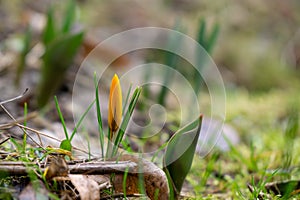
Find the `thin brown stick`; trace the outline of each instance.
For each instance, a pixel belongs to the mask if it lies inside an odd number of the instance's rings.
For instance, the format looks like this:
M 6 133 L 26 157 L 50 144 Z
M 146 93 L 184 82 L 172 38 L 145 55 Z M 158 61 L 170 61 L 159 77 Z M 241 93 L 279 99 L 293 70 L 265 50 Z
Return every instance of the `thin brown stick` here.
M 10 123 L 1 124 L 0 126 L 0 130 L 10 129 L 11 128 L 17 125 L 15 124 L 18 123 L 24 122 L 25 118 L 23 117 L 19 117 L 21 118 L 17 118 L 16 121 L 8 122 Z M 29 120 L 34 118 L 39 114 L 36 112 L 32 112 L 28 114 L 26 118 L 26 120 Z
M 22 94 L 7 100 L 1 101 L 0 104 L 1 105 L 11 102 L 17 100 L 21 98 L 26 94 L 29 89 L 27 87 L 24 92 Z
M 129 171 L 133 171 L 137 166 L 138 165 L 134 162 L 128 161 L 121 161 L 117 163 L 114 161 L 108 162 L 110 161 L 102 161 L 98 162 L 79 163 L 73 164 L 68 164 L 69 172 L 71 174 L 92 174 L 97 175 L 102 174 L 121 173 L 125 172 L 126 169 L 129 169 Z M 32 165 L 37 165 L 38 167 L 38 163 L 28 162 L 29 163 L 19 162 L 0 162 L 0 171 L 2 171 L 6 172 L 11 175 L 26 175 L 28 171 L 27 170 L 29 169 L 25 166 Z M 40 171 L 44 172 L 45 168 L 44 166 Z
M 42 132 L 26 126 L 17 123 L 16 125 L 15 123 L 15 125 L 27 130 L 28 130 L 37 134 L 48 138 L 54 140 L 58 142 L 61 142 L 62 140 L 56 138 L 48 135 Z M 86 154 L 88 154 L 90 153 L 85 150 L 81 149 L 77 147 L 73 146 L 72 148 L 78 151 L 82 152 Z M 93 156 L 95 155 L 89 154 L 91 155 Z
M 26 131 L 24 128 L 21 128 L 21 129 L 34 143 L 40 147 L 44 149 L 42 145 L 37 143 Z M 1 103 L 0 105 L 1 107 L 6 113 L 10 118 L 16 122 L 17 125 L 18 123 L 16 121 L 16 120 L 9 112 Z

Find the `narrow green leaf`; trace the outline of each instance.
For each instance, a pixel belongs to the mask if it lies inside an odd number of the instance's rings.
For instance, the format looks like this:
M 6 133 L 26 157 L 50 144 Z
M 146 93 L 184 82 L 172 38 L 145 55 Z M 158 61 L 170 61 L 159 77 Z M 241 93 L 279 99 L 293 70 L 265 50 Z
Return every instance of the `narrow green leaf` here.
M 53 8 L 51 7 L 50 7 L 47 13 L 47 20 L 46 25 L 44 29 L 43 35 L 42 36 L 42 40 L 45 45 L 47 45 L 54 39 L 56 34 L 54 18 L 53 12 Z
M 24 106 L 24 126 L 27 126 L 27 115 L 28 111 L 27 104 L 25 101 Z M 27 135 L 24 131 L 23 134 L 23 152 L 25 155 L 26 151 L 27 137 Z
M 196 59 L 196 66 L 197 70 L 195 70 L 194 77 L 193 76 L 194 82 L 194 89 L 197 96 L 200 92 L 203 82 L 201 75 L 198 73 L 201 72 L 204 65 L 206 61 L 205 55 L 203 49 L 207 50 L 206 49 L 206 43 L 205 38 L 206 26 L 206 22 L 204 18 L 201 18 L 199 22 L 199 26 L 196 40 L 203 48 L 204 49 L 200 48 L 195 49 L 199 52 L 196 52 L 197 55 L 195 59 Z
M 213 47 L 214 47 L 218 37 L 220 28 L 219 24 L 215 24 L 214 28 L 213 28 L 212 32 L 208 38 L 207 39 L 207 46 L 206 48 L 208 49 L 206 49 L 209 54 L 211 54 L 213 49 Z
M 67 131 L 65 122 L 61 111 L 60 107 L 58 103 L 58 100 L 56 96 L 54 96 L 55 103 L 56 109 L 58 113 L 63 127 L 65 135 L 67 140 L 69 140 L 69 139 Z
M 216 43 L 219 33 L 220 26 L 217 24 L 215 24 L 213 29 L 210 35 L 208 35 L 206 28 L 206 22 L 204 18 L 202 18 L 199 23 L 198 35 L 197 36 L 197 41 L 204 49 L 208 54 L 211 54 L 214 47 Z M 202 78 L 199 74 L 198 71 L 201 72 L 203 68 L 207 61 L 207 57 L 203 50 L 202 49 L 198 49 L 196 60 L 196 67 L 198 70 L 194 74 L 194 85 L 197 97 L 203 84 L 203 82 Z
M 143 154 L 139 154 L 138 165 L 138 190 L 140 194 L 142 194 L 146 195 L 145 182 L 143 163 L 142 158 L 143 160 L 142 155 Z
M 131 98 L 131 100 L 125 115 L 124 116 L 121 124 L 117 134 L 116 139 L 115 139 L 112 153 L 112 157 L 116 155 L 118 146 L 121 142 L 124 135 L 130 119 L 132 115 L 134 109 L 139 97 L 142 90 L 142 89 L 143 88 L 139 87 L 137 88 L 136 88 Z
M 200 25 L 199 24 L 198 35 L 197 40 L 199 44 L 203 46 L 205 48 L 206 46 L 205 39 L 206 35 L 205 37 L 206 27 L 206 22 L 204 18 L 202 18 L 199 23 Z
M 102 121 L 101 112 L 99 96 L 99 88 L 96 75 L 96 71 L 94 74 L 94 79 L 95 93 L 96 105 L 97 117 L 98 125 L 98 129 L 100 141 L 101 154 L 103 158 L 104 156 L 104 134 Z
M 124 102 L 123 107 L 122 113 L 124 113 L 127 106 L 127 105 L 131 91 L 132 87 L 132 84 L 130 84 L 126 97 Z
M 18 144 L 14 138 L 10 138 L 10 142 L 12 142 L 16 148 L 17 152 L 22 152 L 23 148 L 19 143 Z
M 74 136 L 77 131 L 83 120 L 94 104 L 95 103 L 95 99 L 88 107 L 79 120 L 74 129 L 72 133 L 70 138 L 70 142 L 71 142 Z
M 112 151 L 112 147 L 111 149 L 112 143 L 111 144 L 112 141 L 108 138 L 112 138 L 112 134 L 113 134 L 109 126 L 108 125 L 108 130 L 107 139 L 108 137 L 107 145 L 106 156 L 104 157 L 109 158 L 110 156 L 109 155 L 113 156 L 111 155 L 113 154 Z
M 75 19 L 76 4 L 75 4 L 74 0 L 70 0 L 67 7 L 64 17 L 64 20 L 62 28 L 62 33 L 66 33 L 70 32 L 70 28 L 71 29 Z
M 196 147 L 200 133 L 202 121 L 202 114 L 200 117 L 191 123 L 181 129 L 175 133 L 169 141 L 164 157 L 163 166 L 164 164 L 164 170 L 168 176 L 169 180 L 172 184 L 170 187 L 173 187 L 174 192 L 175 196 L 179 194 L 181 190 L 184 181 L 191 167 Z M 191 144 L 185 149 L 187 143 L 189 144 L 192 139 Z M 197 126 L 198 126 L 198 129 L 194 130 Z M 195 131 L 191 132 L 192 130 Z
M 128 166 L 125 170 L 123 180 L 122 186 L 123 188 L 124 197 L 126 200 L 126 193 L 127 179 L 128 174 L 129 170 L 129 168 Z

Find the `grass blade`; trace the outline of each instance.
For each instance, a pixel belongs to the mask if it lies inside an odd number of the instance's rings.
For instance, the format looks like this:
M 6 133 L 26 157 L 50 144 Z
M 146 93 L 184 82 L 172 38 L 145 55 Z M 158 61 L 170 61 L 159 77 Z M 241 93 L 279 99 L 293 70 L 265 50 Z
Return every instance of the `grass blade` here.
M 130 119 L 132 115 L 134 109 L 139 97 L 142 90 L 142 89 L 143 88 L 139 87 L 137 88 L 136 88 L 131 98 L 131 100 L 125 115 L 120 126 L 119 130 L 117 134 L 117 136 L 115 140 L 112 153 L 112 157 L 116 155 L 118 146 L 121 142 L 124 135 Z
M 206 30 L 206 22 L 204 18 L 203 17 L 200 21 L 200 25 L 199 27 L 197 40 L 199 44 L 203 46 L 203 48 L 207 49 L 206 48 L 205 34 Z
M 55 30 L 53 9 L 54 8 L 50 7 L 47 14 L 47 20 L 45 28 L 42 36 L 42 40 L 45 45 L 49 44 L 55 37 L 56 33 L 55 33 L 56 31 Z
M 213 49 L 213 47 L 214 47 L 218 37 L 220 28 L 219 24 L 215 24 L 214 28 L 211 34 L 207 40 L 208 40 L 207 46 L 206 49 L 209 54 L 211 54 L 211 53 Z
M 130 84 L 126 97 L 124 103 L 122 113 L 124 113 L 127 106 L 127 105 L 131 91 L 132 87 L 132 84 Z
M 79 120 L 74 129 L 72 133 L 70 138 L 70 142 L 71 142 L 74 136 L 82 122 L 85 117 L 92 107 L 94 105 L 95 101 L 95 99 L 88 107 L 84 113 Z
M 70 0 L 66 10 L 66 15 L 65 13 L 64 20 L 65 18 L 62 28 L 62 32 L 65 33 L 66 33 L 70 32 L 70 30 L 72 26 L 75 19 L 75 13 L 76 5 L 74 1 L 75 0 Z
M 65 122 L 60 108 L 58 102 L 58 100 L 56 96 L 54 96 L 55 103 L 56 109 L 58 113 L 63 127 L 65 135 L 67 140 L 69 140 L 68 134 L 67 131 Z
M 94 73 L 94 78 L 95 92 L 96 108 L 97 113 L 98 129 L 100 141 L 100 145 L 102 157 L 104 157 L 104 136 L 102 120 L 101 113 L 100 103 L 99 96 L 99 88 L 96 76 L 96 73 Z
M 25 101 L 24 106 L 24 126 L 27 126 L 27 117 L 28 111 L 27 104 Z M 23 152 L 25 155 L 26 151 L 27 137 L 26 133 L 24 131 L 23 136 Z

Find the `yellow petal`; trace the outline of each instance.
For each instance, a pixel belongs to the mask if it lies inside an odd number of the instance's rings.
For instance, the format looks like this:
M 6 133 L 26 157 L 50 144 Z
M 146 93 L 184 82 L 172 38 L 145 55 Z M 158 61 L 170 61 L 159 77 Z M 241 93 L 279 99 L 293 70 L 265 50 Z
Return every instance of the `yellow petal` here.
M 115 132 L 118 128 L 120 125 L 122 117 L 122 93 L 120 84 L 118 76 L 115 74 L 112 80 L 110 90 L 109 100 L 108 117 L 108 124 L 112 132 Z

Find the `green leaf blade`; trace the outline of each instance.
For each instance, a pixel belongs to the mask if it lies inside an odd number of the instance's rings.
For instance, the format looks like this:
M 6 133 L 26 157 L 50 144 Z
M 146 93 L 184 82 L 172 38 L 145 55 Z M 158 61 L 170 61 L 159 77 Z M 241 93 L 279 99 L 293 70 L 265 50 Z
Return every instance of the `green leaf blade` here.
M 47 14 L 47 20 L 45 28 L 42 36 L 42 40 L 45 45 L 47 45 L 55 38 L 56 34 L 56 33 L 54 22 L 54 18 L 53 9 L 54 8 L 50 7 Z
M 62 28 L 62 33 L 66 33 L 70 32 L 70 28 L 71 29 L 74 22 L 75 21 L 75 17 L 76 5 L 74 1 L 75 0 L 70 0 L 68 5 L 66 11 L 64 18 L 64 20 Z
M 64 118 L 63 117 L 60 107 L 58 103 L 58 100 L 56 96 L 54 96 L 55 103 L 56 109 L 59 115 L 64 131 L 65 135 L 67 140 L 69 140 L 68 134 Z
M 181 190 L 184 181 L 191 167 L 197 143 L 200 133 L 202 121 L 203 116 L 201 115 L 200 117 L 191 123 L 176 132 L 170 140 L 167 147 L 164 157 L 164 170 L 168 176 L 169 182 L 173 184 L 171 186 L 175 196 L 179 194 Z M 198 126 L 196 133 L 194 129 Z M 187 144 L 191 144 L 186 148 L 185 148 Z M 193 134 L 190 133 L 194 130 Z M 191 138 L 192 142 L 190 143 Z
M 137 88 L 136 88 L 132 96 L 127 110 L 121 124 L 118 132 L 117 135 L 116 139 L 115 139 L 112 153 L 112 157 L 116 155 L 117 151 L 117 149 L 122 140 L 123 137 L 125 133 L 125 131 L 128 125 L 129 121 L 131 117 L 136 104 L 141 93 L 142 89 L 143 88 L 139 87 Z
M 101 154 L 103 158 L 104 156 L 104 136 L 103 125 L 102 121 L 101 112 L 99 96 L 99 88 L 97 79 L 96 75 L 96 71 L 94 74 L 94 81 L 95 93 L 96 109 L 97 113 L 98 129 L 100 142 Z

